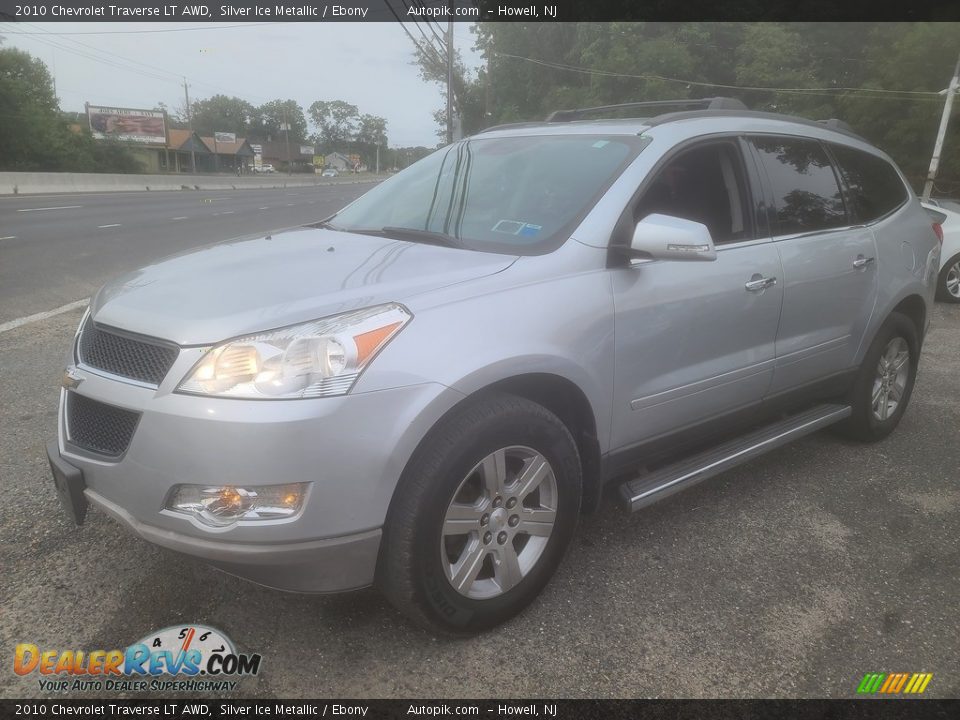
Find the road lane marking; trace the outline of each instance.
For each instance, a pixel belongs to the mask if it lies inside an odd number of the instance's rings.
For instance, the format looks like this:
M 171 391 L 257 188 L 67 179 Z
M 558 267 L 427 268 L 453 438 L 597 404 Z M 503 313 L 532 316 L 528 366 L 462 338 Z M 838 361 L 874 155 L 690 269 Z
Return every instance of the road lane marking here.
M 234 214 L 234 211 L 223 211 L 219 214 Z
M 0 237 L 0 240 L 4 240 L 15 239 L 16 236 L 12 236 L 12 235 L 10 236 Z
M 171 218 L 176 221 L 179 220 L 184 220 L 189 218 L 186 216 L 180 216 L 182 217 L 177 217 Z
M 85 307 L 89 302 L 91 298 L 85 298 L 48 311 L 38 313 L 20 318 L 0 324 L 0 334 L 21 326 L 27 324 L 44 320 L 54 316 Z
M 106 228 L 119 227 L 121 225 L 119 224 L 108 224 L 104 225 L 96 226 L 101 229 Z
M 269 209 L 269 206 L 264 206 L 266 207 L 261 207 L 257 209 L 259 210 L 264 210 Z
M 288 207 L 292 207 L 296 205 L 293 203 L 287 203 L 286 206 Z
M 79 205 L 74 205 L 72 206 L 66 206 L 44 207 L 36 208 L 18 209 L 17 212 L 29 212 L 51 210 L 74 209 L 84 207 Z

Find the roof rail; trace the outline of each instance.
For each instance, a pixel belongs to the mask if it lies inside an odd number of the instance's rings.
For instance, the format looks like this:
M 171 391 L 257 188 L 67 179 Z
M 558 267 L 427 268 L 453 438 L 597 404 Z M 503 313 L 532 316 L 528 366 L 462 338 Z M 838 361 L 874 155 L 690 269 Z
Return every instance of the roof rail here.
M 665 108 L 690 108 L 714 110 L 747 110 L 746 106 L 738 99 L 726 97 L 714 97 L 712 98 L 668 100 L 664 101 L 647 101 L 565 110 L 554 111 L 546 118 L 546 122 L 567 122 L 580 119 L 587 115 L 603 111 L 642 108 L 656 109 Z
M 646 125 L 652 127 L 678 121 L 705 118 L 728 117 L 753 118 L 782 121 L 824 128 L 843 134 L 862 141 L 868 142 L 845 122 L 835 119 L 817 121 L 806 118 L 771 112 L 744 110 L 697 110 L 668 113 L 656 116 L 644 121 Z
M 477 134 L 499 130 L 529 127 L 533 127 L 543 125 L 543 123 L 538 121 L 531 121 L 527 122 L 519 122 L 499 124 L 485 128 Z

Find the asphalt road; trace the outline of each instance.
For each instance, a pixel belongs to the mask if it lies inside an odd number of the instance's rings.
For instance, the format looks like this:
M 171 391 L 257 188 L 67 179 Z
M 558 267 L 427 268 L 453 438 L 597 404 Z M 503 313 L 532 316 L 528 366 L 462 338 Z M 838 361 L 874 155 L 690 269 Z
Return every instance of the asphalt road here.
M 107 279 L 171 254 L 218 241 L 314 222 L 330 215 L 373 186 L 369 183 L 339 183 L 317 187 L 221 191 L 144 192 L 0 197 L 0 323 L 49 310 L 89 296 Z
M 14 643 L 32 642 L 50 650 L 123 648 L 148 632 L 179 623 L 204 623 L 225 630 L 242 651 L 264 656 L 261 675 L 243 680 L 235 697 L 852 697 L 865 672 L 930 672 L 935 676 L 925 692 L 933 698 L 958 696 L 957 650 L 960 648 L 960 306 L 937 305 L 911 405 L 896 434 L 876 445 L 847 444 L 827 432 L 811 436 L 634 515 L 623 514 L 608 497 L 597 514 L 585 519 L 561 570 L 532 608 L 494 632 L 469 640 L 438 639 L 408 624 L 372 590 L 337 596 L 284 595 L 216 572 L 134 537 L 95 510 L 81 529 L 62 516 L 46 466 L 44 443 L 55 436 L 57 389 L 64 354 L 80 317 L 79 309 L 0 334 L 0 697 L 44 697 L 35 675 L 24 679 L 11 672 Z M 38 239 L 36 253 L 18 256 L 35 264 L 72 246 L 76 255 L 92 258 L 125 246 L 87 231 L 86 240 Z M 32 311 L 33 283 L 24 281 L 20 294 L 5 286 L 18 273 L 4 267 L 4 313 L 9 299 Z M 123 263 L 168 252 L 160 232 Z M 253 194 L 221 202 L 259 223 Z M 127 220 L 125 215 L 89 212 L 82 223 L 95 225 Z M 69 282 L 91 288 L 96 282 L 78 270 Z M 198 220 L 197 227 L 218 228 L 237 219 Z M 67 289 L 59 270 L 49 274 L 52 287 Z M 192 241 L 181 235 L 170 241 L 184 246 Z

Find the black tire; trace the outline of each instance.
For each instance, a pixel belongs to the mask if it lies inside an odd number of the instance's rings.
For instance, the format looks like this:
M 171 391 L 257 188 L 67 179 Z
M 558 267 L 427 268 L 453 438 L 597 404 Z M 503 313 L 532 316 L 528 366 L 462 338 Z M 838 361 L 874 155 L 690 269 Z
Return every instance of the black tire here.
M 557 568 L 573 536 L 578 521 L 581 496 L 581 467 L 576 443 L 565 425 L 542 405 L 512 395 L 490 393 L 456 410 L 435 427 L 413 455 L 399 482 L 385 524 L 377 572 L 377 585 L 396 608 L 427 629 L 455 635 L 471 635 L 491 628 L 518 614 L 539 594 Z M 523 446 L 533 449 L 550 463 L 556 483 L 556 514 L 553 528 L 537 560 L 517 584 L 496 597 L 473 599 L 457 592 L 445 573 L 441 549 L 443 520 L 448 507 L 465 478 L 488 455 L 509 446 Z
M 955 303 L 960 303 L 960 298 L 950 293 L 947 287 L 947 276 L 951 268 L 960 262 L 960 252 L 947 261 L 944 265 L 938 277 L 936 295 L 937 299 L 944 302 Z
M 890 315 L 878 331 L 864 357 L 849 397 L 853 410 L 852 415 L 837 425 L 836 429 L 846 437 L 863 442 L 875 442 L 887 437 L 897 426 L 908 405 L 915 382 L 920 352 L 920 345 L 917 327 L 907 316 L 895 312 Z M 903 392 L 895 410 L 883 421 L 874 415 L 872 399 L 878 366 L 881 358 L 890 343 L 898 337 L 905 341 L 909 352 L 909 369 Z

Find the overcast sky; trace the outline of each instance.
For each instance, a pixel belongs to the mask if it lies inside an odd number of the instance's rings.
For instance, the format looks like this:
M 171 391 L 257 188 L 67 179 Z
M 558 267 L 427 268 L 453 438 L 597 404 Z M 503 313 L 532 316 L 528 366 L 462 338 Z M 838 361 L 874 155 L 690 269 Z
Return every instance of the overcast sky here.
M 436 146 L 438 139 L 432 113 L 443 105 L 440 85 L 423 82 L 413 61 L 413 45 L 401 27 L 394 23 L 275 23 L 216 29 L 226 23 L 197 24 L 171 23 L 1 23 L 3 47 L 19 47 L 42 59 L 56 76 L 57 93 L 63 110 L 82 110 L 85 103 L 149 109 L 163 101 L 172 111 L 183 104 L 182 76 L 189 78 L 191 101 L 219 93 L 238 96 L 256 105 L 272 99 L 296 99 L 305 111 L 314 100 L 343 100 L 357 106 L 360 112 L 386 117 L 390 146 Z M 469 65 L 479 64 L 481 58 L 470 49 L 474 39 L 466 23 L 454 27 L 454 42 Z M 156 33 L 128 33 L 134 30 L 156 30 L 170 28 L 192 28 L 187 31 Z

